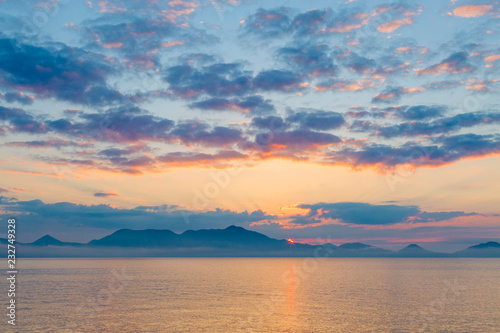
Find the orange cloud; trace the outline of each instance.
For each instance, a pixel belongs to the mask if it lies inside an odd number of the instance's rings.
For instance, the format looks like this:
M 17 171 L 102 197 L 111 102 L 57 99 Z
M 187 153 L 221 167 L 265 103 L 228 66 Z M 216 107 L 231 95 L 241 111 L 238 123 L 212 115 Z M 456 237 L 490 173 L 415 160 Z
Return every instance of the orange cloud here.
M 107 1 L 100 1 L 98 4 L 100 8 L 99 12 L 102 13 L 115 13 L 126 12 L 127 10 L 128 9 L 118 7 L 114 4 Z
M 393 20 L 389 22 L 382 24 L 379 25 L 377 29 L 381 32 L 384 33 L 390 33 L 402 26 L 405 25 L 409 25 L 414 23 L 413 19 L 411 17 L 407 17 L 403 19 L 401 19 Z
M 480 91 L 484 92 L 489 91 L 489 84 L 498 82 L 500 80 L 493 80 L 489 81 L 487 80 L 483 80 L 469 79 L 469 83 L 467 83 L 466 88 L 468 90 Z
M 358 29 L 361 28 L 361 25 L 357 24 L 352 24 L 354 25 L 346 25 L 334 27 L 329 28 L 328 30 L 329 32 L 333 32 L 344 33 L 349 32 L 354 29 Z
M 471 17 L 483 16 L 493 9 L 493 6 L 489 5 L 463 5 L 465 6 L 460 6 L 454 9 L 453 13 L 455 16 L 464 17 L 470 18 Z
M 419 75 L 427 75 L 431 74 L 436 75 L 445 74 L 443 73 L 453 74 L 466 73 L 473 72 L 475 68 L 467 62 L 468 57 L 467 53 L 463 52 L 459 52 L 452 55 L 444 60 L 438 64 L 422 69 L 413 69 Z
M 500 60 L 500 54 L 496 55 L 489 56 L 484 59 L 486 63 L 487 62 L 494 62 L 498 60 Z

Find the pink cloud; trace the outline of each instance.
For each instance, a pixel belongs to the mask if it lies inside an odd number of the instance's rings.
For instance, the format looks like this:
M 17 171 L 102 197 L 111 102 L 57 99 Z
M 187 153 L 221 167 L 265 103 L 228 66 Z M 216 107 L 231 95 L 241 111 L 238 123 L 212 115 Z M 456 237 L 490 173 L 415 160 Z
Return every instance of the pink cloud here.
M 456 8 L 452 11 L 455 16 L 470 18 L 471 17 L 483 16 L 488 14 L 493 8 L 493 6 L 489 5 L 463 5 L 465 6 L 460 6 Z

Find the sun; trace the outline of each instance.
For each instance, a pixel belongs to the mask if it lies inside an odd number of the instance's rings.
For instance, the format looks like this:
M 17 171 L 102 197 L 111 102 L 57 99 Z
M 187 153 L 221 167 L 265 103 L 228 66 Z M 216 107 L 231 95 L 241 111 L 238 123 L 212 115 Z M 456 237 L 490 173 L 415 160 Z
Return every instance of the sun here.
M 286 240 L 291 244 L 293 244 L 295 241 L 294 240 L 289 238 L 289 239 Z

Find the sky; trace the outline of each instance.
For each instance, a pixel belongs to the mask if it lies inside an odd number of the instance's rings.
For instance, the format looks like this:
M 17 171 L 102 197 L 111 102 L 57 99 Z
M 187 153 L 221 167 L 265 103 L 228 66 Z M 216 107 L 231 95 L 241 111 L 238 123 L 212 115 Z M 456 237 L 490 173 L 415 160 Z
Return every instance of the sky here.
M 47 233 L 61 240 L 86 242 L 122 228 L 184 230 L 218 228 L 237 225 L 277 238 L 313 243 L 361 242 L 394 250 L 415 242 L 430 250 L 453 251 L 485 241 L 500 240 L 500 118 L 498 90 L 500 83 L 500 1 L 362 1 L 128 0 L 74 0 L 23 1 L 0 0 L 0 219 L 18 218 L 18 241 L 31 242 Z

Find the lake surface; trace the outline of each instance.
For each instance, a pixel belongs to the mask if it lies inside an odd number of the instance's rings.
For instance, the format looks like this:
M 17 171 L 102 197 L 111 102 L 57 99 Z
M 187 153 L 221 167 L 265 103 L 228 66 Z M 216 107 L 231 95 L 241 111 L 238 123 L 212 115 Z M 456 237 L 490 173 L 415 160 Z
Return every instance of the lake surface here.
M 362 332 L 500 332 L 500 259 L 438 259 L 330 258 L 326 259 L 304 258 L 168 258 L 160 259 L 19 259 L 16 332 Z M 7 327 L 5 313 L 0 331 Z M 2 300 L 7 297 L 2 291 Z

